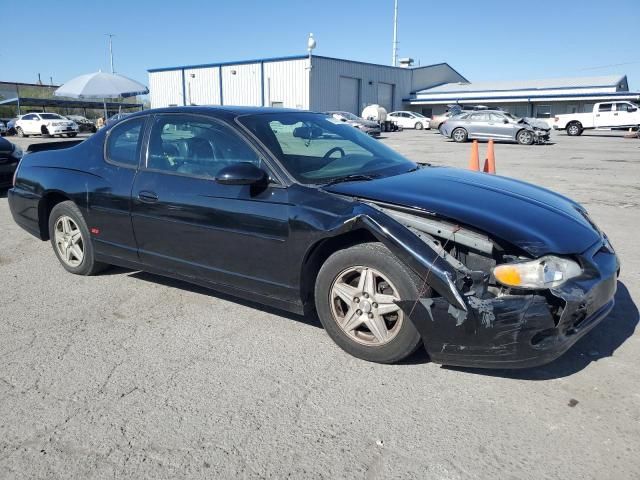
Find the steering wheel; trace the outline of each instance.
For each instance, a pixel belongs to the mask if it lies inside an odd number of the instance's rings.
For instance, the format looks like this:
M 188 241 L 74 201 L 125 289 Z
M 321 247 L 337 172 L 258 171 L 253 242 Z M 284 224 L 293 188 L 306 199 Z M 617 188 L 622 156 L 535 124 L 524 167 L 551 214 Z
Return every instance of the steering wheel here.
M 336 152 L 340 152 L 341 153 L 341 157 L 344 157 L 345 155 L 345 151 L 340 147 L 332 147 L 328 152 L 327 151 L 323 157 L 325 160 L 329 159 L 332 154 Z

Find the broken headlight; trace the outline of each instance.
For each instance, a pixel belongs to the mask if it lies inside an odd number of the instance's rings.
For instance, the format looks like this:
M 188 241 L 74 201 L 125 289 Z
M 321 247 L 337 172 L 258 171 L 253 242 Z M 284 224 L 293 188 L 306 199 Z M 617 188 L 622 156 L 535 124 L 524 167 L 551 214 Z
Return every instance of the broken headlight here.
M 574 261 L 564 258 L 552 256 L 546 256 L 539 259 L 525 262 L 504 264 L 496 266 L 493 270 L 494 276 L 499 283 L 506 286 L 527 289 L 540 289 L 557 287 L 570 279 L 578 276 L 582 273 L 582 269 L 579 264 Z

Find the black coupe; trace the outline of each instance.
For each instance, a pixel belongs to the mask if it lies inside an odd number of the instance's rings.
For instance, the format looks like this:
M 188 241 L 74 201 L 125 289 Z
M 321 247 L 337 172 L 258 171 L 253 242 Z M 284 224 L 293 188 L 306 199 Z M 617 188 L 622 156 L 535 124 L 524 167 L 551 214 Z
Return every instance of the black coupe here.
M 387 363 L 401 361 L 423 343 L 433 361 L 455 365 L 493 367 L 523 367 L 545 363 L 557 357 L 611 312 L 620 264 L 609 242 L 580 205 L 558 194 L 512 179 L 475 172 L 416 164 L 352 127 L 321 114 L 283 109 L 228 107 L 186 107 L 143 111 L 125 118 L 71 148 L 27 154 L 22 161 L 8 199 L 15 222 L 39 238 L 50 241 L 63 267 L 74 274 L 92 275 L 110 263 L 178 278 L 298 313 L 315 309 L 328 334 L 344 350 L 362 359 Z

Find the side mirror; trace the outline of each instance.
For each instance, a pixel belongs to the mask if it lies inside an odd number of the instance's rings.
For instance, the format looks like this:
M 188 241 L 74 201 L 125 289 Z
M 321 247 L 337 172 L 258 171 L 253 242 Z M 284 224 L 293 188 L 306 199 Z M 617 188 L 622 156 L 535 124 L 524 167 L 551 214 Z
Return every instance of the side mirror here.
M 252 163 L 246 162 L 242 162 L 228 166 L 219 171 L 215 179 L 217 183 L 225 185 L 256 185 L 260 184 L 265 185 L 268 183 L 268 176 L 266 172 Z
M 628 112 L 631 113 L 638 111 L 638 108 L 632 107 L 628 109 Z
M 505 118 L 504 120 L 503 118 L 503 123 L 506 124 L 510 123 L 509 122 L 509 120 Z

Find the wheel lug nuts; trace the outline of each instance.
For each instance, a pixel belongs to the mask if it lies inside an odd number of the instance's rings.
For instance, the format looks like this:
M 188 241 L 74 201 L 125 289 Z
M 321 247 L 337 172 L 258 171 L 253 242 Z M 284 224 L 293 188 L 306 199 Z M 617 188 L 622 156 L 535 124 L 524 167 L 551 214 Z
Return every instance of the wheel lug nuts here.
M 355 303 L 359 303 L 360 299 L 357 297 L 355 297 L 354 300 Z
M 356 313 L 358 315 L 362 315 L 363 312 L 361 310 L 357 310 Z
M 365 293 L 363 294 L 364 298 L 369 298 L 369 297 L 368 293 Z
M 372 319 L 374 315 L 372 314 L 374 313 L 369 313 L 368 316 L 368 318 Z
M 378 304 L 374 302 L 373 305 L 372 303 L 373 308 L 377 308 L 378 306 Z

